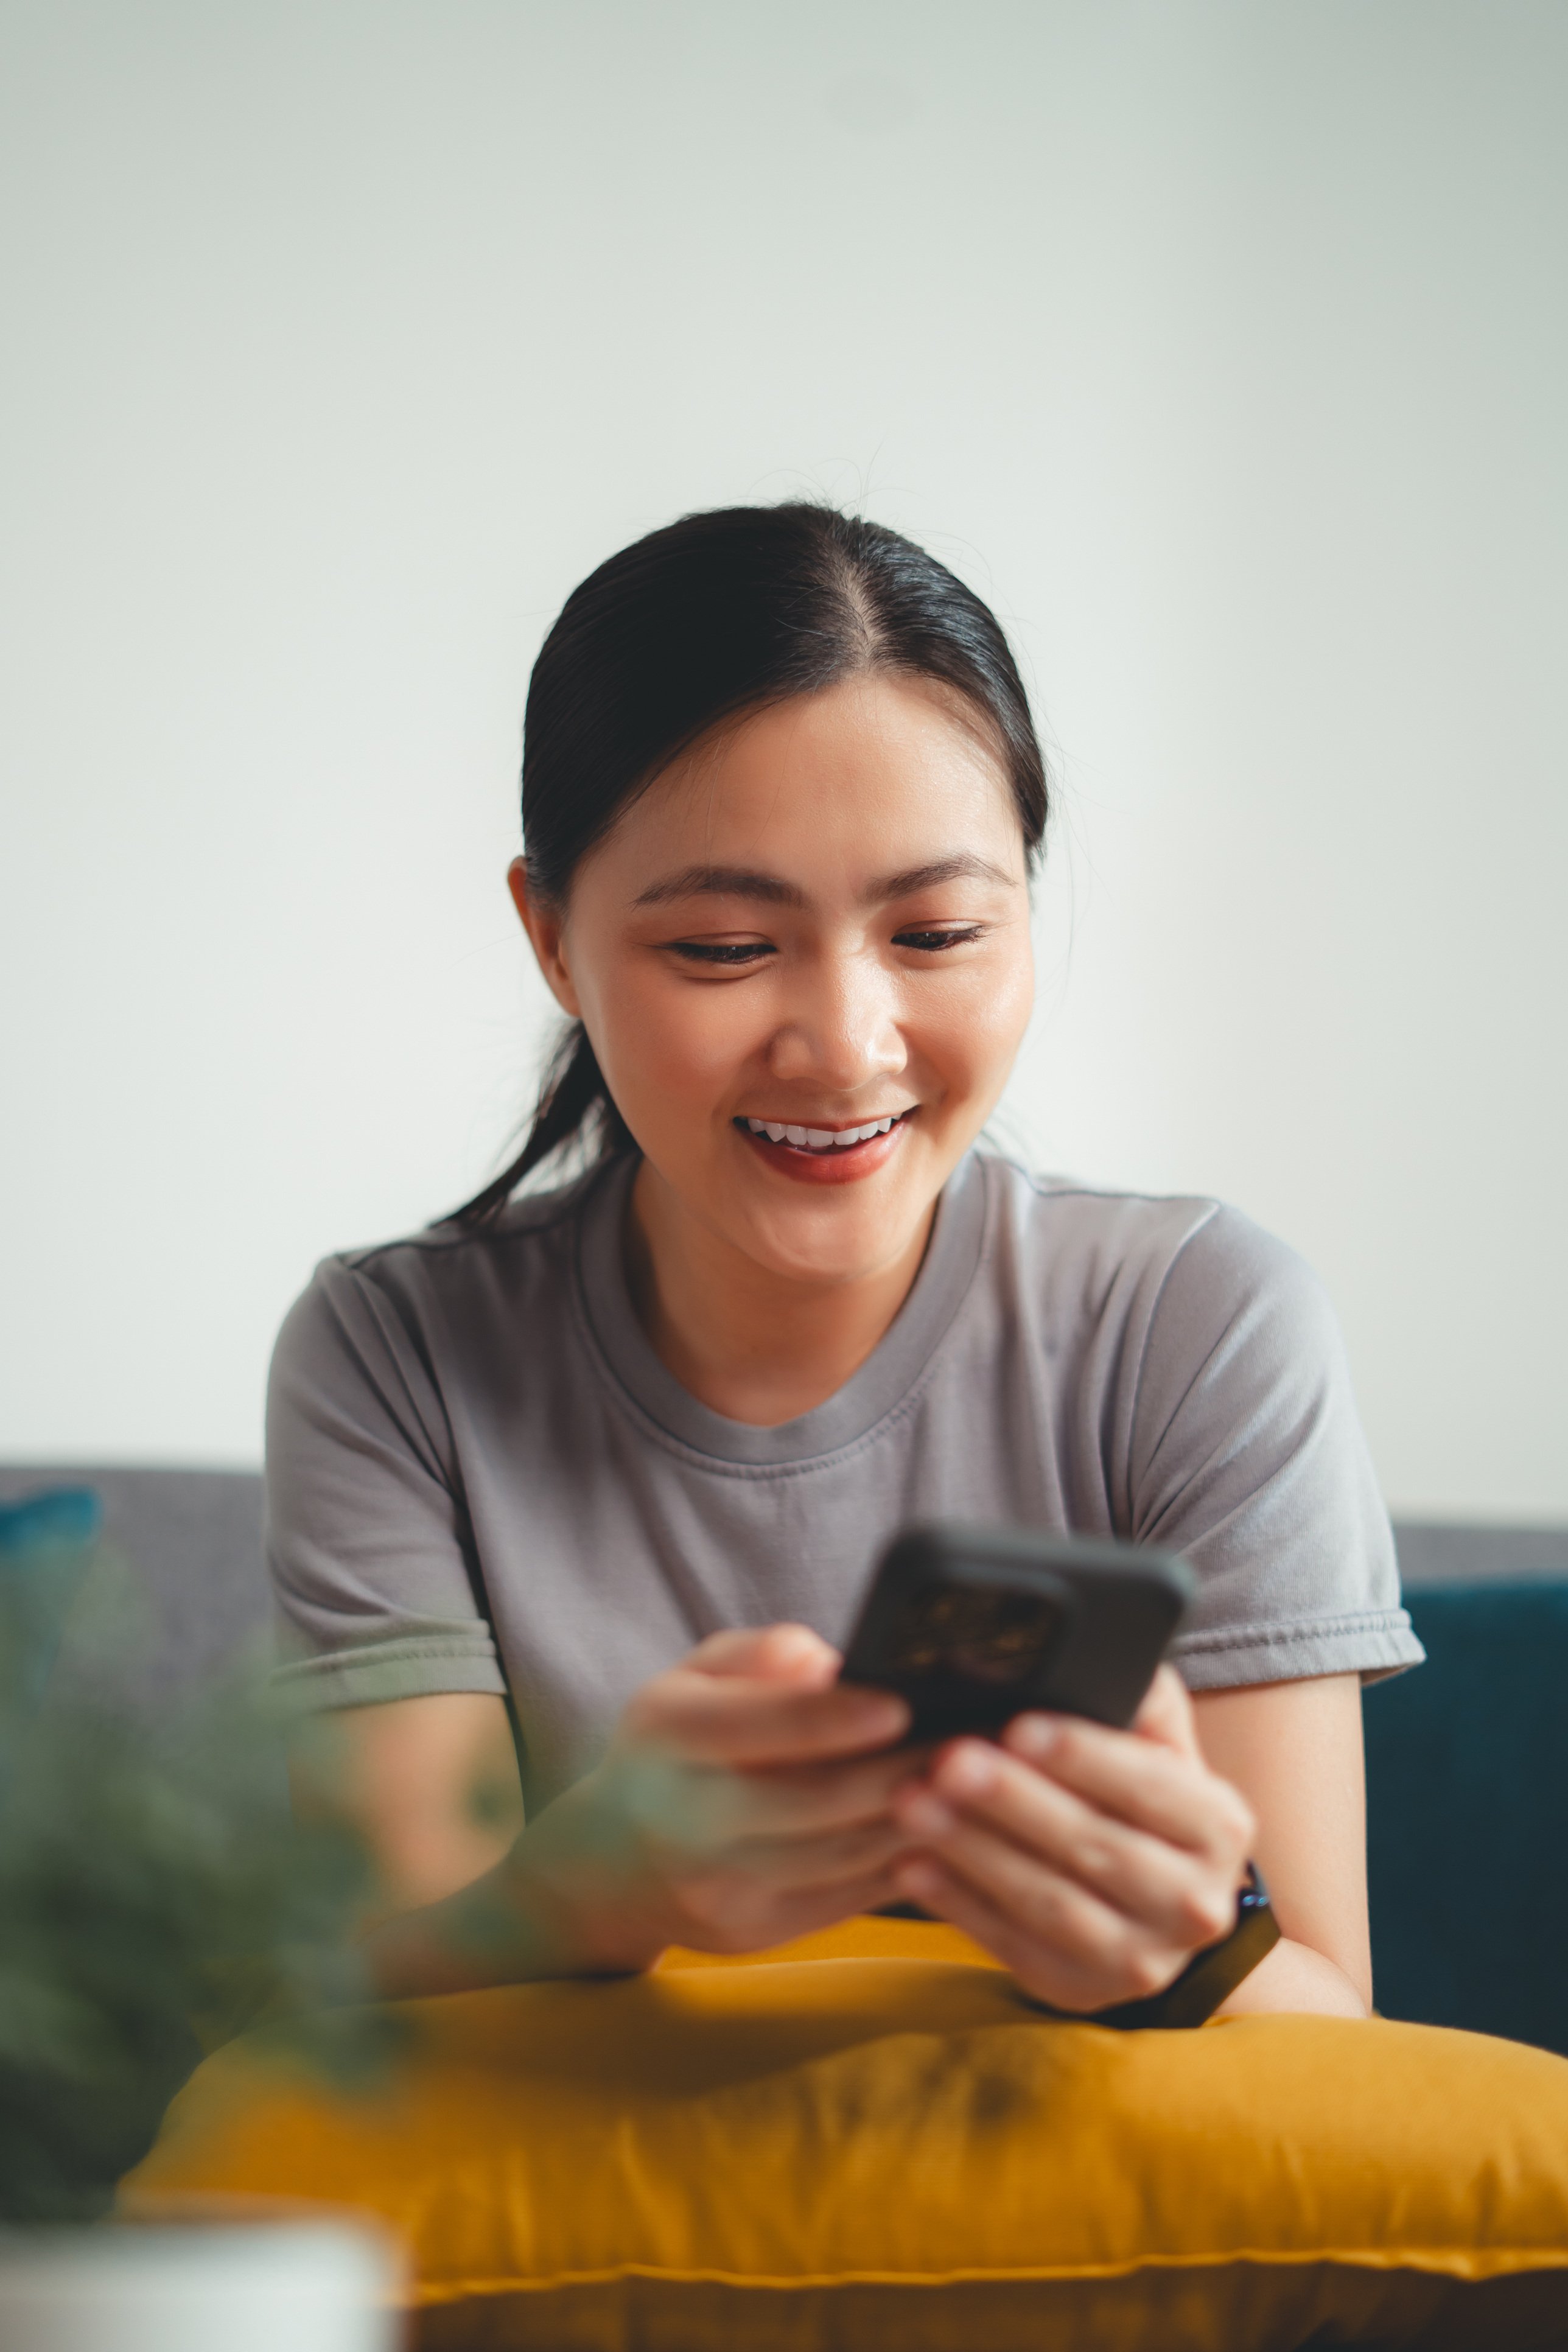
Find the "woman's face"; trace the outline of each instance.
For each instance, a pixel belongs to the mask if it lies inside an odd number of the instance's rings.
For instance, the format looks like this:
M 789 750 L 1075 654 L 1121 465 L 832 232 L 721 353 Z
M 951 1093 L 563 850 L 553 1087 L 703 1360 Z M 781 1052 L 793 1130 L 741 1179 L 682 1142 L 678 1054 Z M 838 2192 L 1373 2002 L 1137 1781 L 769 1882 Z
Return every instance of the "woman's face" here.
M 564 917 L 528 903 L 520 864 L 512 882 L 544 971 L 563 1007 L 584 1021 L 606 1082 L 654 1176 L 688 1216 L 774 1275 L 816 1282 L 850 1281 L 891 1264 L 911 1244 L 945 1180 L 996 1103 L 1026 1028 L 1034 984 L 1023 835 L 1003 769 L 939 687 L 875 672 L 765 709 L 700 744 L 634 803 L 577 870 Z

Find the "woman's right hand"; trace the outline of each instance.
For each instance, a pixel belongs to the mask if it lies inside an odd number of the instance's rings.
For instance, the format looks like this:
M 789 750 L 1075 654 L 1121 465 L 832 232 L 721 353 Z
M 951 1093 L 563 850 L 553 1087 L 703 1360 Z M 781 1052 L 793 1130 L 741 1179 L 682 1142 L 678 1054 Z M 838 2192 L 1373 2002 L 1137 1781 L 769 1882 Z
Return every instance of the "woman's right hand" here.
M 894 1866 L 912 1843 L 892 1815 L 894 1791 L 921 1774 L 923 1755 L 892 1748 L 909 1724 L 906 1706 L 893 1696 L 838 1683 L 839 1654 L 805 1626 L 787 1624 L 716 1634 L 634 1694 L 602 1762 L 542 1811 L 519 1839 L 500 1874 L 550 1956 L 549 1974 L 618 1972 L 644 1968 L 670 1944 L 725 1954 L 762 1949 L 897 1898 Z

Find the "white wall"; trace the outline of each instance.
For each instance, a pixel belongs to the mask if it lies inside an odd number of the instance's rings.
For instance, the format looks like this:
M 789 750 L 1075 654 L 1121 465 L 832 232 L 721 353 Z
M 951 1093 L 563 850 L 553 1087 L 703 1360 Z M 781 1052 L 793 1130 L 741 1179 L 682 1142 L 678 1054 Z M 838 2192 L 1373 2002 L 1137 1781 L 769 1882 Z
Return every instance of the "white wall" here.
M 1325 1274 L 1345 1320 L 1382 1476 L 1396 1507 L 1436 1515 L 1566 1517 L 1563 718 L 1568 13 L 1554 0 L 1299 0 L 605 4 L 605 0 L 12 0 L 4 18 L 5 467 L 3 1454 L 251 1461 L 269 1334 L 319 1254 L 424 1221 L 485 1176 L 531 1087 L 542 1014 L 504 898 L 521 698 L 537 641 L 573 582 L 626 538 L 689 507 L 821 488 L 922 536 L 993 598 L 1021 648 L 1058 751 L 1066 813 L 1039 910 L 1048 984 L 1012 1098 L 1013 1130 L 1046 1162 L 1111 1181 L 1219 1192 L 1288 1235 Z

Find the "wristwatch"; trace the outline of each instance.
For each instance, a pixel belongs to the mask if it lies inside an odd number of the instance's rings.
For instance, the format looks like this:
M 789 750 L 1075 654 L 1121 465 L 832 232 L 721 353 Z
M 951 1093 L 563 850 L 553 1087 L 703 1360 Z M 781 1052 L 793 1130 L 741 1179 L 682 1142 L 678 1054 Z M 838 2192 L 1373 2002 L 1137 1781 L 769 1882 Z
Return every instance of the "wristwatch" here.
M 1183 2029 L 1203 2024 L 1279 1940 L 1280 1932 L 1264 1883 L 1254 1864 L 1249 1864 L 1239 1893 L 1236 1922 L 1224 1937 L 1196 1952 L 1180 1974 L 1160 1993 L 1086 2013 L 1059 2011 L 1037 2001 L 1030 2004 L 1054 2018 L 1127 2031 L 1149 2028 Z

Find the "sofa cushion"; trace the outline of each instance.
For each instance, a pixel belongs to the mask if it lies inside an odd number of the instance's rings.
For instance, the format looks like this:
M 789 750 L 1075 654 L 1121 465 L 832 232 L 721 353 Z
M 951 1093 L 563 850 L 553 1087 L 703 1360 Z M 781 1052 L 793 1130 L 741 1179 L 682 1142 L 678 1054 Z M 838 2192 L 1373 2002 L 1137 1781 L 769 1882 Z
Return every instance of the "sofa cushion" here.
M 1041 2021 L 952 1930 L 887 1920 L 859 1923 L 747 1964 L 669 1962 L 642 1979 L 543 1984 L 406 2005 L 418 2039 L 389 2081 L 357 2096 L 285 2075 L 255 2034 L 210 2059 L 174 2104 L 161 2142 L 126 2186 L 132 2200 L 195 2192 L 278 2196 L 368 2210 L 394 2225 L 413 2258 L 423 2346 L 750 2352 L 959 2352 L 1089 2346 L 1100 2352 L 1231 2352 L 1320 2341 L 1502 2347 L 1560 2343 L 1568 2333 L 1568 2061 L 1521 2045 L 1420 2026 L 1300 2017 L 1241 2019 L 1191 2032 L 1128 2032 Z

